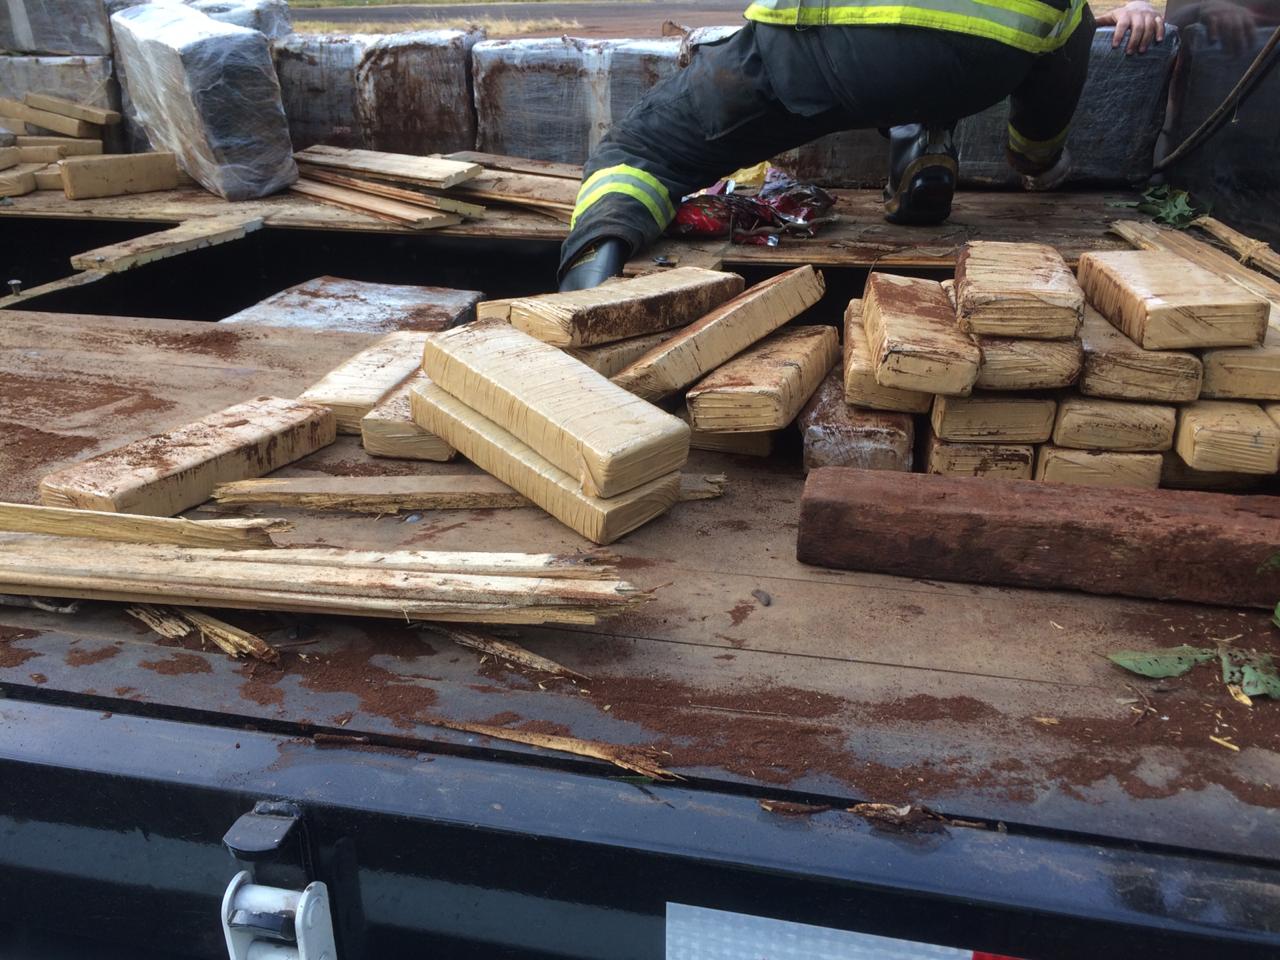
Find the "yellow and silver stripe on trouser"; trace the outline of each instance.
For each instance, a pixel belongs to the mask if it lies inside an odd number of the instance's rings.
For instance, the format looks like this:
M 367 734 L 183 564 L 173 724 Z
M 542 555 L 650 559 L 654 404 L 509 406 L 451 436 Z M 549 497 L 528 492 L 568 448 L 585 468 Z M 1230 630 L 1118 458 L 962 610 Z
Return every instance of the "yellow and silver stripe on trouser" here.
M 585 180 L 580 189 L 570 225 L 571 230 L 583 215 L 595 204 L 606 196 L 621 194 L 632 198 L 644 206 L 652 216 L 661 231 L 666 229 L 675 216 L 675 209 L 668 191 L 657 178 L 645 171 L 633 166 L 623 164 L 599 169 Z
M 794 26 L 816 26 L 895 25 L 953 31 L 988 38 L 1033 53 L 1050 52 L 1065 43 L 1081 20 L 1085 0 L 1072 0 L 1069 9 L 1062 10 L 1040 0 L 912 0 L 908 3 L 889 3 L 877 0 L 754 0 L 745 12 L 746 19 L 767 24 Z
M 1035 164 L 1050 166 L 1056 161 L 1067 139 L 1070 127 L 1066 127 L 1055 136 L 1045 140 L 1033 140 L 1021 134 L 1010 121 L 1008 128 L 1008 143 L 1011 150 Z

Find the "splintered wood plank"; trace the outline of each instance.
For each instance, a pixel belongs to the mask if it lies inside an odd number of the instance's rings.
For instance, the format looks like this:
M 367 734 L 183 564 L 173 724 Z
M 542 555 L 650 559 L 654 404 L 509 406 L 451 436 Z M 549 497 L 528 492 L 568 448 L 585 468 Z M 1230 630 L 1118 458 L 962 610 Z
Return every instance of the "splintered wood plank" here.
M 405 510 L 458 509 L 509 509 L 529 506 L 529 500 L 505 484 L 488 475 L 423 475 L 384 477 L 316 477 L 270 478 L 243 481 L 221 485 L 213 490 L 213 497 L 221 504 L 229 506 L 266 504 L 311 509 L 345 510 L 381 513 Z
M 773 277 L 728 300 L 629 365 L 612 378 L 616 384 L 650 401 L 656 401 L 676 393 L 800 314 L 820 300 L 825 290 L 822 275 L 807 265 Z M 636 283 L 672 275 L 666 272 L 627 282 Z
M 422 367 L 434 383 L 519 439 L 565 473 L 578 479 L 585 494 L 608 499 L 678 470 L 688 458 L 689 428 L 683 422 L 623 389 L 559 349 L 534 338 L 506 323 L 488 321 L 458 327 L 435 335 L 426 344 Z
M 550 215 L 563 216 L 567 222 L 575 206 L 579 182 L 560 178 L 520 173 L 486 170 L 454 188 L 453 193 L 473 200 L 524 207 Z
M 1274 277 L 1280 278 L 1280 255 L 1266 242 L 1257 240 L 1238 231 L 1210 216 L 1200 216 L 1192 223 L 1192 227 L 1201 229 L 1228 246 L 1240 259 L 1243 264 L 1253 266 L 1270 274 Z
M 35 108 L 19 101 L 7 98 L 0 98 L 0 116 L 16 119 L 26 125 L 35 126 L 74 138 L 101 138 L 101 128 L 97 125 L 82 120 Z
M 479 467 L 518 491 L 575 532 L 597 544 L 608 544 L 667 511 L 679 496 L 680 476 L 676 471 L 615 497 L 603 499 L 584 493 L 578 480 L 559 469 L 501 427 L 481 415 L 434 384 L 414 384 L 410 395 L 414 418 L 420 425 L 441 437 Z
M 485 208 L 479 204 L 469 203 L 452 197 L 429 194 L 384 182 L 362 179 L 344 174 L 335 170 L 303 164 L 299 168 L 300 176 L 306 180 L 354 190 L 361 193 L 460 215 L 472 219 L 481 219 L 485 214 Z
M 945 441 L 939 438 L 930 430 L 925 449 L 925 473 L 954 477 L 982 477 L 998 479 L 1031 479 L 1035 457 L 1035 447 L 1029 444 L 1012 444 Z
M 422 331 L 399 331 L 388 334 L 329 372 L 326 376 L 299 395 L 299 402 L 315 404 L 329 408 L 335 415 L 338 433 L 360 435 L 362 419 L 389 393 L 420 369 L 423 349 L 430 335 Z
M 1080 339 L 1040 340 L 982 336 L 975 337 L 982 359 L 975 388 L 986 390 L 1037 390 L 1061 388 L 1073 384 L 1080 375 L 1084 359 L 1082 345 Z
M 592 347 L 570 348 L 566 350 L 568 354 L 605 377 L 612 377 L 636 360 L 668 339 L 672 335 L 665 330 L 656 333 L 630 338 Z
M 1144 221 L 1117 221 L 1110 224 L 1111 231 L 1138 249 L 1165 251 L 1181 256 L 1257 295 L 1269 300 L 1275 307 L 1280 307 L 1280 282 L 1238 262 L 1230 255 L 1193 237 L 1186 232 Z
M 18 147 L 54 146 L 61 149 L 63 157 L 91 155 L 99 155 L 103 153 L 103 144 L 101 140 L 71 138 L 73 137 L 55 136 L 19 135 L 16 139 Z
M 261 228 L 263 224 L 262 217 L 229 214 L 224 216 L 188 221 L 173 228 L 88 251 L 71 257 L 71 265 L 80 270 L 100 270 L 108 272 L 121 272 L 147 263 L 239 239 Z
M 1001 394 L 982 394 L 964 398 L 941 396 L 935 398 L 931 416 L 932 431 L 939 439 L 956 442 L 1010 443 L 1014 444 L 1037 443 L 1048 440 L 1053 428 L 1057 404 L 1051 398 L 1014 396 Z
M 1258 571 L 1275 550 L 1277 508 L 1265 498 L 1134 488 L 1095 488 L 1013 480 L 978 482 L 968 479 L 823 467 L 808 474 L 802 501 L 797 556 L 801 563 L 919 578 L 1090 592 L 1271 609 L 1280 593 L 1280 570 Z
M 171 517 L 206 500 L 218 483 L 261 476 L 332 443 L 336 436 L 332 412 L 316 405 L 271 397 L 261 397 L 229 407 L 189 424 L 120 447 L 45 476 L 40 483 L 40 498 L 47 505 Z
M 739 275 L 693 268 L 679 268 L 666 272 L 621 280 L 590 289 L 514 300 L 510 303 L 510 321 L 517 328 L 541 340 L 559 347 L 576 347 L 596 345 L 686 325 L 707 314 L 714 308 L 740 293 L 744 284 Z
M 1280 309 L 1272 307 L 1272 318 L 1262 345 L 1258 347 L 1221 348 L 1204 351 L 1201 356 L 1204 367 L 1204 378 L 1200 396 L 1218 399 L 1280 400 Z
M 121 121 L 121 114 L 116 111 L 80 103 L 64 98 L 41 93 L 29 92 L 25 96 L 26 105 L 35 109 L 102 126 L 114 125 Z
M 977 345 L 969 335 L 958 328 L 950 300 L 939 282 L 875 272 L 868 277 L 862 304 L 862 317 L 875 368 L 875 378 L 880 385 L 936 394 L 967 396 L 977 379 L 981 358 Z
M 481 165 L 487 169 L 560 178 L 573 181 L 575 189 L 583 178 L 583 165 L 538 160 L 474 151 L 459 151 L 443 155 L 444 159 L 464 163 Z
M 1075 338 L 1079 327 L 1084 296 L 1073 274 L 1057 250 L 1045 244 L 971 241 L 957 259 L 955 285 L 958 322 L 962 330 L 977 335 L 1041 339 Z
M 1078 449 L 1141 452 L 1165 451 L 1171 448 L 1178 411 L 1171 406 L 1079 397 L 1065 397 L 1061 402 L 1053 431 L 1053 444 Z
M 435 210 L 393 199 L 376 196 L 352 189 L 300 179 L 290 186 L 290 191 L 343 208 L 365 213 L 377 218 L 416 229 L 432 229 L 459 224 L 463 221 L 459 215 Z
M 315 145 L 295 153 L 297 162 L 361 173 L 372 174 L 424 184 L 439 189 L 445 189 L 472 179 L 483 173 L 483 168 L 477 164 L 460 162 L 434 157 L 425 157 L 319 145 Z
M 394 458 L 442 462 L 453 459 L 457 452 L 441 439 L 420 427 L 412 418 L 410 403 L 410 390 L 413 383 L 427 381 L 426 374 L 418 371 L 389 393 L 367 414 L 359 420 L 363 449 L 371 455 Z
M 797 422 L 802 434 L 804 468 L 808 470 L 823 466 L 845 466 L 863 469 L 908 471 L 912 469 L 914 442 L 914 420 L 909 414 L 871 410 L 851 406 L 846 402 L 843 372 L 838 364 L 822 382 L 799 415 Z
M 688 391 L 687 402 L 692 425 L 695 429 L 723 432 L 755 432 L 780 429 L 791 423 L 839 358 L 838 334 L 834 327 L 822 326 L 800 326 L 786 329 L 773 334 L 712 372 Z
M 1147 350 L 1139 346 L 1090 306 L 1086 306 L 1081 332 L 1084 360 L 1078 387 L 1081 393 L 1094 397 L 1174 403 L 1190 402 L 1198 397 L 1202 389 L 1203 367 L 1200 357 L 1188 352 Z
M 237 519 L 196 521 L 180 518 L 148 517 L 102 511 L 8 503 L 0 503 L 0 531 L 78 537 L 108 541 L 238 549 L 275 547 L 270 533 L 288 530 L 292 525 L 285 521 L 270 519 Z
M 1160 485 L 1163 456 L 1158 453 L 1140 453 L 1109 450 L 1085 450 L 1046 445 L 1040 448 L 1036 464 L 1035 480 L 1098 487 L 1133 487 L 1154 489 Z
M 1179 409 L 1174 449 L 1188 466 L 1197 470 L 1257 474 L 1273 474 L 1280 470 L 1280 427 L 1259 404 L 1208 400 L 1201 400 Z
M 1080 257 L 1079 280 L 1089 299 L 1099 312 L 1139 345 L 1147 349 L 1168 349 L 1258 345 L 1264 338 L 1270 306 L 1265 299 L 1180 256 L 1162 251 L 1136 251 L 1089 252 Z
M 137 154 L 69 157 L 63 160 L 60 165 L 66 199 L 75 200 L 154 192 L 173 189 L 179 185 L 179 173 L 175 155 L 169 151 Z
M 1189 467 L 1175 451 L 1166 451 L 1162 456 L 1162 467 L 1159 486 L 1172 489 L 1226 492 L 1246 492 L 1255 490 L 1265 482 L 1264 475 L 1239 473 L 1226 471 L 1213 471 L 1197 470 Z M 1280 426 L 1280 414 L 1275 418 Z
M 926 413 L 931 409 L 933 401 L 932 393 L 881 386 L 875 378 L 875 365 L 867 339 L 865 326 L 862 322 L 862 299 L 850 300 L 845 313 L 844 352 L 843 356 L 845 399 L 848 404 L 878 410 L 911 413 Z

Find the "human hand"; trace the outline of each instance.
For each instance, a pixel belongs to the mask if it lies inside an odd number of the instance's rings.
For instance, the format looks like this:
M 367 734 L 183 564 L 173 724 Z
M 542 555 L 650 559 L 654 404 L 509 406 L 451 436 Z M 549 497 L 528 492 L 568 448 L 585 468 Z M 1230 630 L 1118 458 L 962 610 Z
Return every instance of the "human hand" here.
M 1115 26 L 1111 48 L 1119 48 L 1127 32 L 1129 37 L 1125 52 L 1130 55 L 1136 52 L 1145 53 L 1153 41 L 1160 44 L 1165 36 L 1165 20 L 1152 5 L 1144 0 L 1131 0 L 1123 6 L 1096 16 L 1096 23 L 1100 26 Z

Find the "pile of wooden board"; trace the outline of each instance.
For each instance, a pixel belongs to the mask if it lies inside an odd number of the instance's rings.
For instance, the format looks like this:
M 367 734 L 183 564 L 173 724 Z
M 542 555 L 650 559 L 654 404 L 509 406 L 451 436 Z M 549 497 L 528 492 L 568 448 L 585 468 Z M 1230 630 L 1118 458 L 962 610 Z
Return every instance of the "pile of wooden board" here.
M 417 230 L 453 226 L 465 219 L 483 218 L 486 203 L 528 209 L 566 222 L 571 217 L 582 169 L 486 154 L 466 153 L 426 157 L 317 145 L 295 153 L 301 178 L 291 189 L 296 193 Z

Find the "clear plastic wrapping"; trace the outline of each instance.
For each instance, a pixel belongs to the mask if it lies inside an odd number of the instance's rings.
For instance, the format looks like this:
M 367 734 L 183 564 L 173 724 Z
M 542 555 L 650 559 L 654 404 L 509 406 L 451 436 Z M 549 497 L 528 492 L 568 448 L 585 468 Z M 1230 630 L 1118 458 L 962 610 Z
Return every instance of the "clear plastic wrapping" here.
M 134 6 L 112 16 L 118 58 L 125 69 L 129 94 L 141 124 L 155 148 L 175 152 L 182 166 L 206 188 L 230 200 L 256 198 L 279 191 L 298 179 L 278 83 L 266 37 L 260 32 L 216 21 L 189 7 L 165 3 Z
M 345 147 L 365 147 L 357 115 L 356 72 L 367 50 L 381 38 L 377 35 L 305 35 L 295 34 L 273 45 L 274 59 L 290 135 L 295 148 L 299 150 L 315 144 Z
M 277 40 L 289 36 L 293 31 L 287 0 L 188 0 L 189 5 L 216 20 L 256 30 L 263 33 L 269 40 Z
M 62 54 L 90 56 L 110 56 L 112 51 L 107 11 L 102 0 L 7 0 L 0 8 L 6 14 L 0 17 L 0 49 L 22 53 Z
M 118 109 L 120 105 L 119 91 L 113 78 L 111 58 L 98 56 L 0 56 L 0 96 L 20 100 L 29 92 L 45 93 L 108 109 Z

